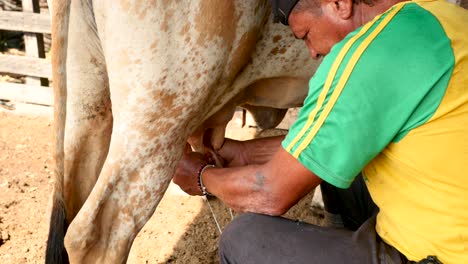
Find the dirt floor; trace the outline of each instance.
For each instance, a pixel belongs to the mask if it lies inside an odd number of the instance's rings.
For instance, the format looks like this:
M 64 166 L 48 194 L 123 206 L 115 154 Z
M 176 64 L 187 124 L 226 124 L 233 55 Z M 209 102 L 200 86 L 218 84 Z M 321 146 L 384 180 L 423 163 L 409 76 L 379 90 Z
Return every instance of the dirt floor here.
M 12 112 L 0 110 L 0 263 L 43 263 L 43 259 L 47 228 L 46 210 L 53 181 L 52 176 L 51 144 L 52 134 L 52 122 L 49 109 L 39 115 L 22 115 L 20 110 Z M 206 201 L 199 197 L 189 197 L 172 184 L 154 215 L 137 237 L 132 248 L 128 263 L 217 263 L 217 244 L 219 235 Z M 323 219 L 322 210 L 318 208 L 311 209 L 312 193 L 287 214 L 291 218 L 320 224 Z M 223 228 L 230 220 L 229 210 L 219 201 L 212 199 L 211 203 Z M 231 137 L 248 138 L 254 134 L 255 129 L 230 129 Z M 37 114 L 41 111 L 32 111 Z

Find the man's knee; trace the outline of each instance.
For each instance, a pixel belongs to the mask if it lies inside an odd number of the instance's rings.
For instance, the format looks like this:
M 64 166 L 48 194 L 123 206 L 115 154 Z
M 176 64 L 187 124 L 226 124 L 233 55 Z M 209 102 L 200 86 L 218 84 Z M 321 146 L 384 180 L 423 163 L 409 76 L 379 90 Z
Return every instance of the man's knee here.
M 258 244 L 255 242 L 262 238 L 260 237 L 262 233 L 261 226 L 265 226 L 266 222 L 271 221 L 271 217 L 263 215 L 250 213 L 246 213 L 241 215 L 231 222 L 223 232 L 220 239 L 219 246 L 219 252 L 221 263 L 239 263 L 246 257 L 250 255 L 248 251 L 253 249 L 253 245 Z
M 264 216 L 257 214 L 250 213 L 246 213 L 239 216 L 230 223 L 223 232 L 220 239 L 220 249 L 227 247 L 231 248 L 233 244 L 242 243 L 242 240 L 246 239 L 250 234 L 253 230 L 249 230 L 253 227 L 252 223 L 256 222 L 256 219 L 262 218 Z

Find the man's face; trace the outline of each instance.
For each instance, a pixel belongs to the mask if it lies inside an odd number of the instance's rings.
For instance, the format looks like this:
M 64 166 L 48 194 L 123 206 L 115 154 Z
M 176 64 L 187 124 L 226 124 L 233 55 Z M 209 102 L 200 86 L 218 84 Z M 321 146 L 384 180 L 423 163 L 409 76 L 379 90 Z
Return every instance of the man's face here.
M 340 34 L 340 28 L 338 27 L 336 18 L 333 13 L 328 12 L 325 10 L 318 10 L 322 8 L 318 6 L 316 12 L 312 11 L 300 11 L 291 13 L 288 21 L 291 29 L 296 38 L 304 40 L 311 54 L 312 58 L 317 59 L 324 56 L 330 52 L 332 46 L 343 39 L 344 35 Z

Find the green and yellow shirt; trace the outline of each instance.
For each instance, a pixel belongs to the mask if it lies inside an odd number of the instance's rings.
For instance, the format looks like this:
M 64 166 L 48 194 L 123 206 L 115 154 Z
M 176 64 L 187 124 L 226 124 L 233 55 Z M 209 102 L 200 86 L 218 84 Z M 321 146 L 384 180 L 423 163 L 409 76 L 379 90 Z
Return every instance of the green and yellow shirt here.
M 310 83 L 310 91 L 298 118 L 283 143 L 283 147 L 304 165 L 324 180 L 338 187 L 347 188 L 361 170 L 373 199 L 380 209 L 377 219 L 376 230 L 383 240 L 396 248 L 409 259 L 416 261 L 435 254 L 443 263 L 468 263 L 468 11 L 441 0 L 420 0 L 397 4 L 383 14 L 351 33 L 342 41 L 336 44 L 325 58 Z

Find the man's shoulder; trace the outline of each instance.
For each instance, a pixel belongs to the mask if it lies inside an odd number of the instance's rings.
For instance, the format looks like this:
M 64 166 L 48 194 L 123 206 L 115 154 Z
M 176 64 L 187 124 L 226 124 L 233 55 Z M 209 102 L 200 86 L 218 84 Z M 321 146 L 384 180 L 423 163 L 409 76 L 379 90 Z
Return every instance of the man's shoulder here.
M 346 67 L 354 70 L 361 70 L 369 73 L 382 74 L 388 73 L 387 68 L 399 69 L 394 64 L 402 64 L 398 67 L 403 69 L 407 66 L 421 67 L 422 64 L 436 64 L 441 61 L 437 60 L 427 62 L 427 57 L 440 58 L 443 54 L 445 62 L 453 60 L 452 50 L 449 38 L 436 17 L 431 13 L 415 3 L 409 2 L 395 5 L 387 11 L 347 35 L 343 40 L 336 44 L 325 58 L 318 72 L 326 75 L 333 67 L 338 67 L 337 74 L 347 74 Z M 431 68 L 437 65 L 427 65 Z

